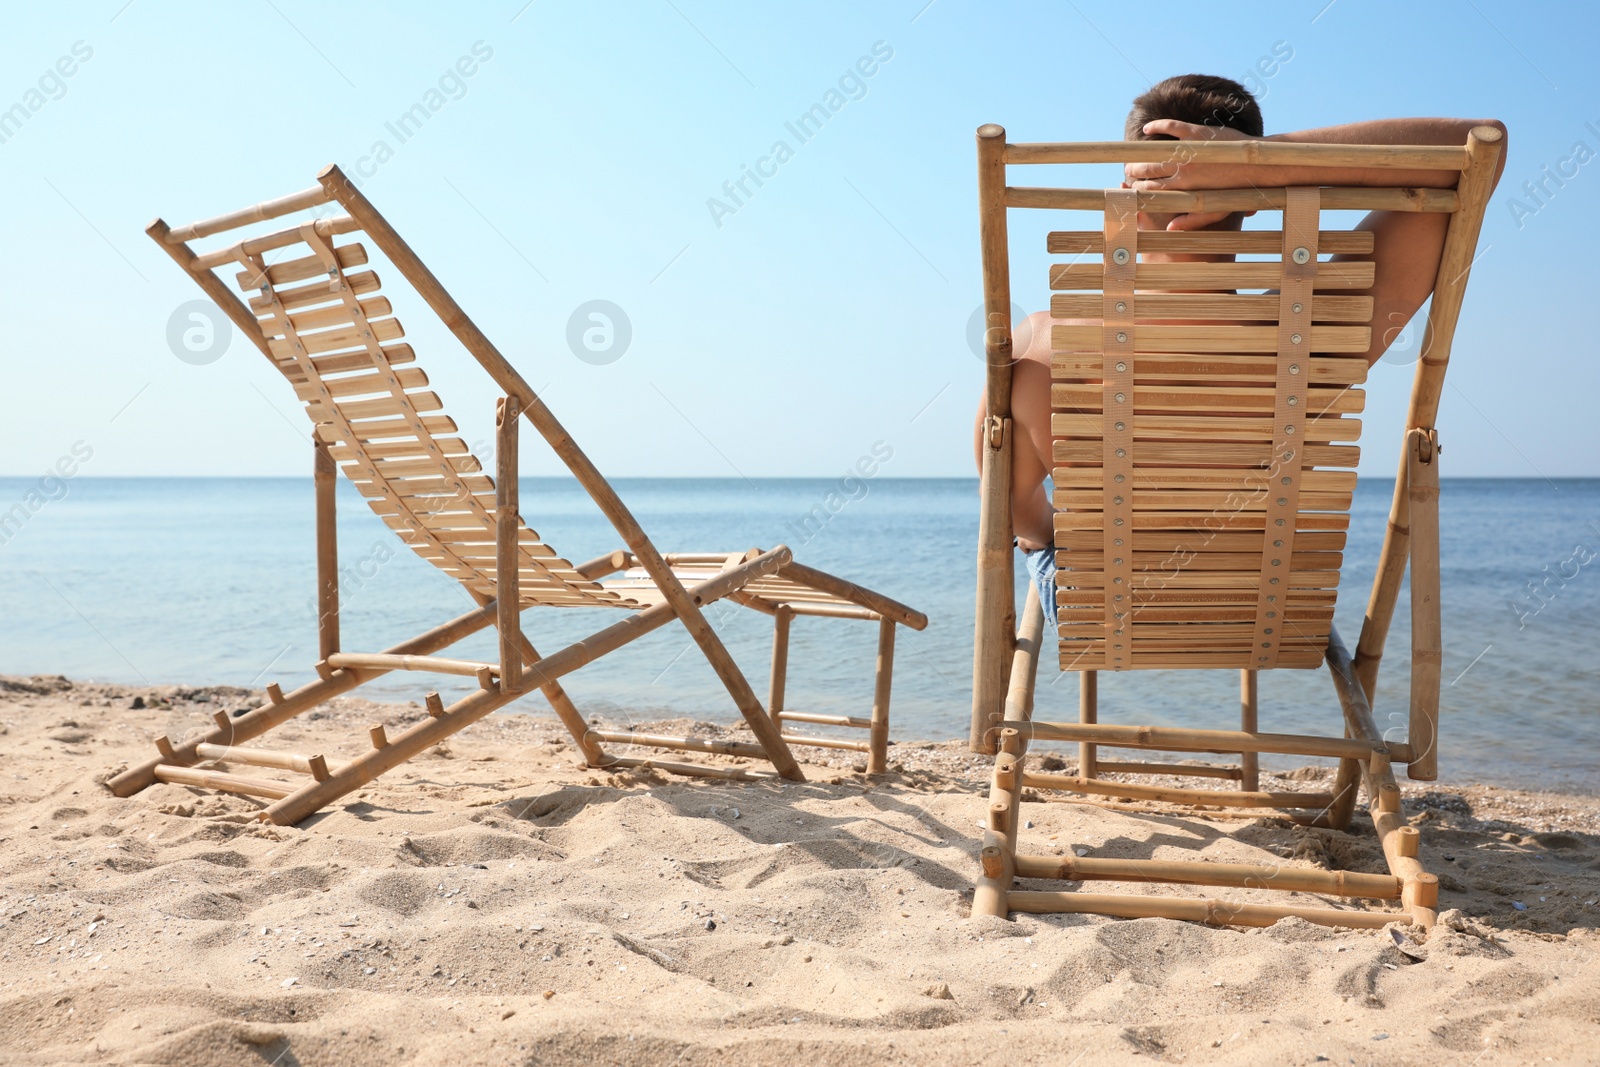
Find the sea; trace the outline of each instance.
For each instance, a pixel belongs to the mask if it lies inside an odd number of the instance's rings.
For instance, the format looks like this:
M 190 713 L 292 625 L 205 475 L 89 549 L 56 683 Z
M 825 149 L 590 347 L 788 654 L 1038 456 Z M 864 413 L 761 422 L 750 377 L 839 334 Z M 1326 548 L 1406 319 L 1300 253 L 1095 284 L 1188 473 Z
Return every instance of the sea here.
M 78 478 L 63 481 L 0 477 L 0 673 L 143 685 L 297 686 L 313 679 L 316 648 L 311 484 L 301 478 Z M 1592 793 L 1600 790 L 1600 479 L 1445 479 L 1441 495 L 1444 651 L 1440 761 L 1441 780 Z M 926 631 L 900 630 L 891 707 L 892 735 L 898 744 L 966 737 L 970 710 L 978 498 L 975 479 L 616 479 L 617 490 L 662 551 L 723 551 L 788 544 L 797 559 L 903 601 L 929 616 Z M 342 480 L 338 498 L 343 648 L 378 651 L 472 608 L 459 585 L 407 550 Z M 732 723 L 738 712 L 684 629 L 671 624 L 562 680 L 581 710 L 617 723 L 685 717 Z M 876 626 L 852 619 L 798 618 L 793 625 L 787 705 L 791 710 L 866 716 L 872 700 Z M 1237 728 L 1238 673 L 1143 671 L 1101 676 L 1101 721 Z M 620 539 L 573 481 L 531 478 L 521 482 L 522 511 L 547 542 L 575 563 L 623 546 Z M 1393 481 L 1372 477 L 1357 487 L 1336 623 L 1350 647 L 1359 633 L 1392 493 Z M 1261 676 L 1261 730 L 1338 732 L 1340 710 L 1326 670 L 1277 670 Z M 1408 700 L 1409 601 L 1401 594 L 1374 703 L 1378 724 L 1391 739 L 1404 739 Z M 758 693 L 765 693 L 771 647 L 771 618 L 725 602 L 708 614 Z M 617 620 L 608 609 L 537 609 L 523 614 L 524 629 L 545 655 Z M 451 698 L 472 687 L 468 679 L 396 672 L 364 690 L 378 699 L 419 700 L 430 687 Z M 1052 656 L 1041 667 L 1036 718 L 1075 718 L 1077 677 L 1059 672 Z M 491 631 L 456 645 L 453 656 L 494 658 Z M 533 694 L 511 710 L 548 716 L 541 697 Z

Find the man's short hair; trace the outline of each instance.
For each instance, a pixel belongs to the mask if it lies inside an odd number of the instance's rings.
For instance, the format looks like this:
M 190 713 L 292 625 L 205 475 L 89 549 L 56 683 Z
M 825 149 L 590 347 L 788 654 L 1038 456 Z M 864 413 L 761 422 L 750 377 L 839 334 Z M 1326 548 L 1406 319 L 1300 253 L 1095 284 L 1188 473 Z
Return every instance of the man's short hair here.
M 1144 135 L 1144 124 L 1157 119 L 1173 119 L 1193 124 L 1233 128 L 1252 137 L 1262 137 L 1264 130 L 1263 119 L 1256 98 L 1241 84 L 1228 78 L 1197 74 L 1187 74 L 1164 79 L 1136 98 L 1125 124 L 1125 140 L 1168 139 L 1165 135 Z

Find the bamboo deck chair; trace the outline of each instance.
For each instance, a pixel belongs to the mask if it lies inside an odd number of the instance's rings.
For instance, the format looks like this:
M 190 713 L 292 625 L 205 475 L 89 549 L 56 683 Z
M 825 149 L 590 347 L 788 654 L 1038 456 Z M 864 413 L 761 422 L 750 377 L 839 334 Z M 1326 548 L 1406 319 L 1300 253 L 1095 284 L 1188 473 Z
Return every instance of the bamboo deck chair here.
M 926 627 L 926 616 L 882 595 L 795 562 L 786 546 L 745 552 L 661 554 L 611 487 L 524 380 L 361 192 L 331 165 L 312 189 L 176 229 L 158 219 L 146 230 L 289 381 L 313 422 L 320 679 L 288 694 L 269 684 L 267 702 L 236 719 L 219 711 L 214 730 L 180 743 L 161 737 L 155 757 L 108 780 L 113 793 L 126 797 L 160 780 L 271 799 L 261 817 L 291 825 L 526 693 L 542 692 L 593 768 L 651 767 L 674 773 L 739 780 L 776 776 L 803 781 L 791 743 L 866 752 L 869 774 L 885 771 L 895 626 Z M 687 627 L 756 737 L 754 742 L 713 741 L 591 728 L 562 689 L 559 678 L 676 619 Z M 478 608 L 378 654 L 341 649 L 334 489 L 341 468 L 379 516 L 422 557 L 463 583 Z M 374 725 L 363 753 L 345 762 L 242 746 L 295 716 L 395 669 L 475 677 L 478 689 L 448 707 L 430 692 L 422 720 L 391 737 Z M 349 234 L 374 244 L 504 391 L 496 412 L 496 478 L 483 474 L 419 368 L 374 270 L 355 270 L 370 261 L 367 248 Z M 878 622 L 876 683 L 871 717 L 813 715 L 784 707 L 790 624 L 799 615 Z M 533 425 L 609 519 L 626 547 L 577 566 L 558 556 L 518 514 L 517 442 L 521 417 Z M 775 618 L 771 690 L 766 710 L 704 616 L 704 607 L 724 597 Z M 542 659 L 521 629 L 521 611 L 534 607 L 609 607 L 627 612 L 626 618 Z M 608 754 L 604 743 L 740 756 L 769 762 L 773 770 Z M 475 662 L 436 655 L 456 641 L 490 626 L 498 631 L 498 662 Z M 343 213 L 244 239 L 230 230 L 334 203 Z M 867 741 L 793 733 L 791 722 L 866 729 Z M 218 763 L 300 772 L 298 783 L 208 769 Z M 188 242 L 224 233 L 235 243 L 201 254 Z M 214 271 L 234 266 L 242 300 Z
M 1169 159 L 1174 141 L 1007 145 L 1003 128 L 988 124 L 977 135 L 987 359 L 971 747 L 995 755 L 974 913 L 1079 912 L 1265 926 L 1291 914 L 1326 926 L 1377 927 L 1392 921 L 1430 927 L 1437 916 L 1437 879 L 1423 869 L 1391 767 L 1401 763 L 1412 780 L 1434 781 L 1440 672 L 1438 447 L 1433 419 L 1500 145 L 1499 131 L 1479 126 L 1462 147 L 1292 145 L 1256 142 L 1181 143 L 1187 158 L 1207 161 L 1424 168 L 1459 172 L 1455 189 L 1311 188 L 1187 192 L 1011 187 L 1007 165 L 1119 163 Z M 1321 212 L 1347 209 L 1448 212 L 1451 216 L 1411 398 L 1392 510 L 1363 628 L 1353 658 L 1331 625 L 1357 464 L 1362 393 L 1374 300 L 1353 293 L 1372 284 L 1371 233 L 1322 228 Z M 1050 266 L 1051 316 L 1094 323 L 1052 326 L 1051 425 L 1060 667 L 1080 675 L 1078 723 L 1034 721 L 1031 710 L 1045 624 L 1032 585 L 1018 627 L 1012 571 L 1010 374 L 1011 362 L 1008 208 L 1092 212 L 1091 228 L 1049 233 L 1047 252 L 1070 259 Z M 1388 866 L 1384 874 L 1218 863 L 1020 854 L 1018 805 L 1024 788 L 1185 805 L 1268 809 L 1318 826 L 1347 827 L 1362 783 Z M 1097 673 L 1139 669 L 1229 669 L 1241 672 L 1239 731 L 1098 723 Z M 1333 737 L 1260 732 L 1257 722 L 1257 672 L 1327 665 L 1342 711 L 1342 730 Z M 1398 901 L 1398 911 L 1020 888 L 1019 879 L 1219 886 Z M 1409 558 L 1412 620 L 1409 740 L 1391 742 L 1378 732 L 1371 707 L 1381 654 Z M 1251 210 L 1280 216 L 1277 231 L 1138 232 L 1135 211 Z M 1331 792 L 1262 792 L 1259 753 L 1338 758 Z M 1099 758 L 1103 748 L 1239 754 L 1237 767 L 1203 767 Z M 1027 763 L 1029 741 L 1078 742 L 1077 775 L 1041 773 Z M 1270 255 L 1252 262 L 1140 263 L 1142 251 Z M 1123 779 L 1176 775 L 1232 779 L 1237 788 L 1193 789 Z

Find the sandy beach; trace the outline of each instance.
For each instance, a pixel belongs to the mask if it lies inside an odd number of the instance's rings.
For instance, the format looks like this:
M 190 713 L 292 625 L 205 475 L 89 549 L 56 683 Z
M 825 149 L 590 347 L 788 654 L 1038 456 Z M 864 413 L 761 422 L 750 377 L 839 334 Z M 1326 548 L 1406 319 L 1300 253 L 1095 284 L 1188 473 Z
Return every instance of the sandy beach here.
M 1594 798 L 1447 784 L 1407 794 L 1429 868 L 1441 873 L 1444 922 L 1425 943 L 1288 921 L 1259 931 L 1083 916 L 969 919 L 985 763 L 956 742 L 899 742 L 890 776 L 872 782 L 843 759 L 807 763 L 808 785 L 734 785 L 582 770 L 557 723 L 533 715 L 500 713 L 297 828 L 259 824 L 256 802 L 164 784 L 117 801 L 99 783 L 152 749 L 153 738 L 252 703 L 246 689 L 119 686 L 11 676 L 0 690 L 0 1061 L 11 1064 L 625 1064 L 1116 1063 L 1594 1063 L 1600 1056 L 1600 803 Z M 1174 819 L 1093 804 L 1041 801 L 1025 805 L 1023 843 L 1032 850 L 1172 858 L 1191 848 L 1207 859 L 1381 868 L 1364 816 L 1348 835 L 1258 818 Z M 409 721 L 420 709 L 349 699 L 284 728 L 280 741 L 305 751 L 349 752 L 368 723 Z M 1282 788 L 1316 778 L 1308 770 L 1277 777 Z M 716 736 L 718 727 L 680 721 L 678 728 Z

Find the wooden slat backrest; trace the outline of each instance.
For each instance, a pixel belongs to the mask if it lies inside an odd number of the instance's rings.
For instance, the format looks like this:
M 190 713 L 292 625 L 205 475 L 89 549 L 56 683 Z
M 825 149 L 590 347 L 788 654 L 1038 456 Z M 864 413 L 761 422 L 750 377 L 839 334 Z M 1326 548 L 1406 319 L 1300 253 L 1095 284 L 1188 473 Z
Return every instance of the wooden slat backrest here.
M 234 246 L 241 269 L 234 278 L 255 318 L 268 353 L 303 402 L 320 438 L 371 507 L 413 550 L 485 600 L 496 593 L 495 485 L 457 432 L 423 373 L 409 344 L 397 343 L 405 334 L 373 270 L 351 270 L 368 264 L 368 251 L 357 240 L 335 245 L 333 236 L 309 222 L 298 229 L 296 240 L 276 242 L 274 263 L 245 243 Z M 520 601 L 558 606 L 631 606 L 634 602 L 583 577 L 518 519 Z
M 1137 230 L 1138 194 L 1127 189 L 1102 191 L 1101 230 L 1050 233 L 1048 251 L 1074 258 L 1051 266 L 1052 434 L 1061 665 L 1069 669 L 1319 667 L 1331 624 L 1355 475 L 1362 399 L 1373 299 L 1347 293 L 1372 285 L 1371 261 L 1328 262 L 1323 256 L 1370 254 L 1371 233 L 1321 229 L 1320 189 L 1278 190 L 1277 228 L 1234 233 Z M 1238 256 L 1267 254 L 1269 260 L 1150 263 L 1151 254 Z
M 970 747 L 977 752 L 996 752 L 995 724 L 1005 718 L 1009 669 L 1022 649 L 1015 604 L 1011 468 L 1018 437 L 1012 402 L 1013 364 L 1010 216 L 1013 209 L 1096 212 L 1093 228 L 1051 235 L 1049 253 L 1096 258 L 1057 265 L 1051 308 L 1062 340 L 1054 357 L 1053 472 L 1059 502 L 1075 509 L 1057 518 L 1057 546 L 1080 555 L 1060 584 L 1082 583 L 1064 599 L 1064 625 L 1091 628 L 1063 634 L 1079 644 L 1061 657 L 1065 669 L 1106 666 L 1104 366 L 1101 352 L 1085 342 L 1104 330 L 1106 190 L 1011 184 L 1034 164 L 1222 163 L 1355 168 L 1396 174 L 1393 187 L 1321 187 L 1319 211 L 1441 212 L 1450 216 L 1405 423 L 1409 436 L 1431 434 L 1457 320 L 1504 137 L 1496 126 L 1473 127 L 1459 146 L 1357 145 L 1221 140 L 1011 144 L 1000 125 L 985 124 L 976 135 L 984 323 L 985 396 L 977 441 L 981 474 Z M 1263 628 L 1260 573 L 1264 555 L 1267 512 L 1237 512 L 1227 497 L 1252 489 L 1243 479 L 1266 474 L 1277 442 L 1283 230 L 1244 233 L 1137 233 L 1145 253 L 1280 254 L 1278 264 L 1134 264 L 1140 335 L 1131 428 L 1141 453 L 1134 469 L 1154 483 L 1143 488 L 1130 565 L 1148 567 L 1192 551 L 1194 512 L 1223 509 L 1208 534 L 1206 588 L 1186 593 L 1181 572 L 1140 610 L 1142 647 L 1176 666 L 1253 666 L 1240 627 Z M 1301 366 L 1308 378 L 1294 544 L 1286 565 L 1304 580 L 1279 617 L 1297 630 L 1275 644 L 1278 666 L 1313 664 L 1321 652 L 1302 652 L 1293 639 L 1309 625 L 1319 635 L 1330 613 L 1347 518 L 1339 501 L 1353 489 L 1361 377 L 1345 327 L 1367 327 L 1372 316 L 1370 264 L 1319 265 L 1310 310 L 1312 355 Z M 1408 555 L 1408 535 L 1391 518 L 1352 665 L 1370 698 Z M 1132 205 L 1143 212 L 1283 212 L 1291 191 L 1267 187 L 1201 190 L 1137 190 Z M 1370 251 L 1368 234 L 1317 230 L 1316 247 L 1324 254 L 1361 257 Z M 1189 644 L 1188 624 L 1203 622 L 1238 642 L 1218 653 Z M 1402 172 L 1440 171 L 1452 187 L 1400 187 Z M 1156 666 L 1140 649 L 1125 648 L 1135 666 Z M 1398 488 L 1391 516 L 1408 514 L 1405 495 Z M 1199 327 L 1244 323 L 1221 336 Z

